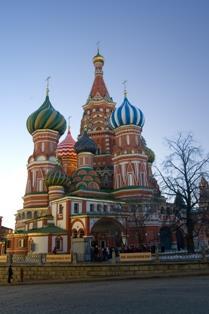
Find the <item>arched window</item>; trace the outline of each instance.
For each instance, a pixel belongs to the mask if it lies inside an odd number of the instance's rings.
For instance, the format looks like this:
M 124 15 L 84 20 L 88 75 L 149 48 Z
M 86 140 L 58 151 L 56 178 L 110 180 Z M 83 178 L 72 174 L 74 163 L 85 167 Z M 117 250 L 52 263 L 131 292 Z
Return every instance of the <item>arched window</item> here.
M 101 204 L 97 204 L 97 212 L 101 212 Z
M 27 219 L 31 219 L 32 217 L 32 213 L 33 212 L 29 211 L 27 213 Z
M 63 239 L 60 235 L 59 237 L 56 237 L 55 242 L 55 244 L 56 250 L 61 251 L 63 251 Z
M 82 229 L 80 229 L 78 233 L 79 233 L 79 238 L 83 238 L 84 234 L 84 230 Z
M 94 212 L 94 204 L 90 204 L 90 212 Z
M 45 148 L 45 143 L 43 141 L 41 144 L 41 151 L 44 152 Z
M 96 154 L 99 155 L 101 154 L 101 149 L 98 145 L 97 148 Z
M 73 238 L 77 238 L 78 237 L 78 233 L 76 229 L 73 229 L 72 232 L 72 236 Z
M 134 185 L 133 174 L 132 173 L 128 173 L 127 177 L 128 175 L 128 186 L 133 186 Z
M 118 174 L 116 176 L 116 188 L 120 188 L 121 186 L 121 176 L 122 175 Z
M 127 133 L 126 138 L 127 145 L 130 145 L 130 138 L 128 134 Z
M 141 185 L 144 186 L 145 186 L 145 184 L 144 173 L 141 173 Z
M 37 180 L 37 190 L 40 192 L 44 191 L 43 190 L 43 181 L 44 180 L 41 179 Z
M 105 175 L 104 173 L 103 183 L 105 187 L 108 187 L 109 183 L 109 178 L 107 172 Z
M 59 204 L 58 211 L 58 215 L 61 216 L 63 215 L 63 210 L 64 208 L 62 204 Z
M 32 238 L 30 238 L 28 242 L 29 252 L 34 252 L 35 250 L 35 244 Z
M 20 248 L 26 247 L 25 246 L 25 240 L 23 239 L 18 239 L 17 243 L 17 247 Z

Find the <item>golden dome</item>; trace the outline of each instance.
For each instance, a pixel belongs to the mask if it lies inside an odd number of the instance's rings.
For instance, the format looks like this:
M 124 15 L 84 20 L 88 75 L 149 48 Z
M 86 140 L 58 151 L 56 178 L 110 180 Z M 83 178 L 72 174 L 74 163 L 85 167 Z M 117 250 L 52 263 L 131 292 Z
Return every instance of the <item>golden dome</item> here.
M 99 49 L 98 52 L 93 58 L 93 62 L 95 65 L 96 62 L 100 62 L 104 64 L 104 58 L 101 54 L 100 56 Z

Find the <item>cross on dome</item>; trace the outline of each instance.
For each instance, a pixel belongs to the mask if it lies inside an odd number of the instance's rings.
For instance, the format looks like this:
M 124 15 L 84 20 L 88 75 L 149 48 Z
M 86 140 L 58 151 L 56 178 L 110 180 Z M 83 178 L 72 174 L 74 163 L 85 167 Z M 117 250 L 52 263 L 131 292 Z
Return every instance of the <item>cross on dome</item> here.
M 127 84 L 126 86 L 127 80 L 124 80 L 122 83 L 124 87 L 124 95 L 126 98 L 127 94 Z
M 51 78 L 51 76 L 48 76 L 46 79 L 47 84 L 46 87 L 46 96 L 48 96 L 49 92 L 49 81 Z
M 70 130 L 70 121 L 72 117 L 73 116 L 68 116 L 68 130 Z

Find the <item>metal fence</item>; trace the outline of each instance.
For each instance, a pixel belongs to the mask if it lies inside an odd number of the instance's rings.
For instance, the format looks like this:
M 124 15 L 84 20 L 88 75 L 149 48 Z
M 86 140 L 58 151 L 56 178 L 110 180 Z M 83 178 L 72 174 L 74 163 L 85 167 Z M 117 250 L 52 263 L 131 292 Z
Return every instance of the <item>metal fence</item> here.
M 175 252 L 171 252 L 157 253 L 151 255 L 151 258 L 143 260 L 146 262 L 183 262 L 202 261 L 209 262 L 209 252 L 201 251 L 203 252 L 197 252 L 190 254 L 186 252 Z M 0 259 L 0 263 L 14 264 L 39 265 L 43 265 L 49 262 L 49 258 L 47 258 L 47 254 L 32 254 L 24 255 L 12 254 L 4 255 L 5 258 Z M 82 257 L 75 254 L 72 255 L 72 261 L 69 253 L 69 259 L 67 255 L 63 256 L 63 259 L 57 259 L 53 255 L 53 262 L 59 263 L 68 262 L 78 263 L 83 262 L 85 263 L 85 259 Z M 131 259 L 132 254 L 134 253 L 126 253 L 127 257 L 127 262 L 138 262 L 143 261 L 140 254 L 144 254 L 139 252 L 139 258 L 135 257 Z M 114 260 L 116 263 L 120 262 L 120 257 Z M 111 263 L 114 263 L 113 259 L 108 261 Z M 88 258 L 88 264 L 90 261 Z M 130 254 L 130 259 L 128 255 L 129 255 Z M 73 256 L 76 255 L 76 258 Z M 137 255 L 137 253 L 134 254 Z M 60 257 L 62 256 L 57 256 Z
M 170 252 L 160 253 L 155 255 L 158 260 L 163 262 L 166 261 L 198 261 L 205 260 L 205 261 L 209 260 L 209 254 L 204 251 L 200 252 L 191 253 L 183 252 Z

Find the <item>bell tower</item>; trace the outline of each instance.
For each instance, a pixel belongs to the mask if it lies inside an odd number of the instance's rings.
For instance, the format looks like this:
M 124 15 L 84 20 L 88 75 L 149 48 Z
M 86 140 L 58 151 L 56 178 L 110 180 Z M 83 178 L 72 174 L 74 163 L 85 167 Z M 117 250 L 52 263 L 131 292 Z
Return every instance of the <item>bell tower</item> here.
M 112 155 L 114 140 L 114 133 L 109 124 L 109 118 L 115 107 L 115 104 L 109 94 L 106 85 L 104 81 L 103 76 L 104 57 L 100 53 L 98 48 L 97 54 L 93 58 L 93 62 L 95 69 L 95 75 L 93 84 L 88 98 L 86 103 L 83 107 L 83 116 L 81 121 L 80 134 L 84 133 L 84 129 L 87 129 L 88 135 L 93 139 L 97 146 L 96 154 L 94 157 L 94 169 L 97 170 L 101 180 L 101 187 L 105 189 L 109 189 L 113 187 L 113 176 Z

